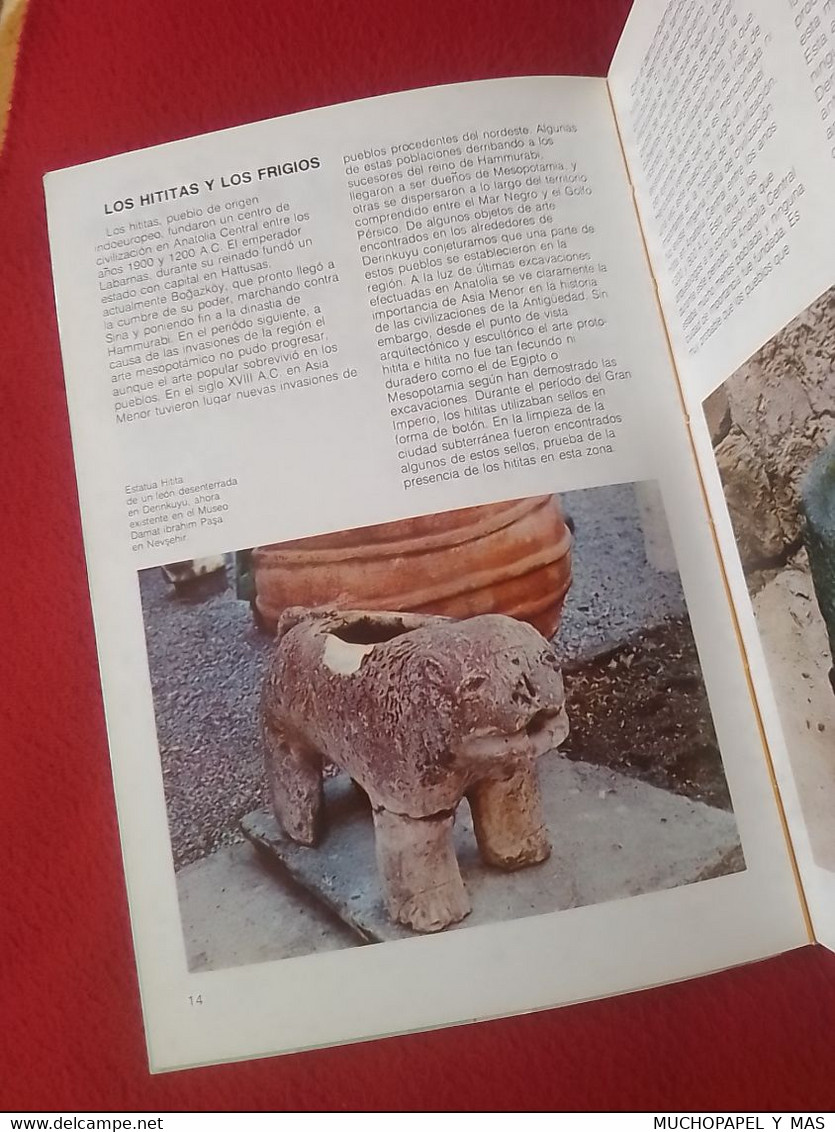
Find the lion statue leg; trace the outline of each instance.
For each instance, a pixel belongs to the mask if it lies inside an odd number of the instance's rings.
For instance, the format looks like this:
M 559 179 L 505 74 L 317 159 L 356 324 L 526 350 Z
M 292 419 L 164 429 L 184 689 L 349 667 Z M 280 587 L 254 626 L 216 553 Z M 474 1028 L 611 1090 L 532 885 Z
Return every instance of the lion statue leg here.
M 413 818 L 380 808 L 373 808 L 377 862 L 386 895 L 388 910 L 393 920 L 423 932 L 437 931 L 463 919 L 470 911 L 470 903 L 460 873 L 452 837 L 454 813 L 446 812 L 424 818 Z

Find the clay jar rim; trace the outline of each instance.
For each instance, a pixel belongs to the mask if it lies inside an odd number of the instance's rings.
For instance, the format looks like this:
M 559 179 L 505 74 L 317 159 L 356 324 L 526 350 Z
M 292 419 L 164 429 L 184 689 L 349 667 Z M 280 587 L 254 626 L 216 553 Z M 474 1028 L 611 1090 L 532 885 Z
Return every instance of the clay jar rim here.
M 429 518 L 424 516 L 343 531 L 254 548 L 253 555 L 256 564 L 267 571 L 284 566 L 300 566 L 352 560 L 408 556 L 459 545 L 484 537 L 511 525 L 536 510 L 552 506 L 564 528 L 560 537 L 552 546 L 553 559 L 565 556 L 571 544 L 571 537 L 555 495 L 548 495 L 460 509 L 431 516 L 433 520 L 446 521 L 444 530 L 403 537 L 403 526 Z M 349 545 L 327 546 L 330 539 L 348 534 L 354 539 Z M 386 534 L 396 534 L 401 537 L 386 542 Z M 464 516 L 482 515 L 475 523 Z M 491 513 L 483 514 L 488 507 Z

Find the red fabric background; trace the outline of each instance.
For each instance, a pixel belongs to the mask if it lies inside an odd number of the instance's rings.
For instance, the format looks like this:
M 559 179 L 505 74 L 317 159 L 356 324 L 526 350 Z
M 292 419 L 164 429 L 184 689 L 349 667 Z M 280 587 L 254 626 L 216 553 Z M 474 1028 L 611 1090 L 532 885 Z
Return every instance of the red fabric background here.
M 247 121 L 409 87 L 510 74 L 605 73 L 629 5 L 627 0 L 281 0 L 231 4 L 226 0 L 70 0 L 33 0 L 24 35 L 8 140 L 0 162 L 2 443 L 0 447 L 0 491 L 5 545 L 0 627 L 0 743 L 2 747 L 2 914 L 0 937 L 0 1109 L 534 1109 L 829 1108 L 835 1106 L 832 1029 L 835 1018 L 835 956 L 810 948 L 769 962 L 680 985 L 527 1017 L 280 1058 L 150 1077 L 147 1071 L 87 590 L 51 284 L 41 182 L 44 171 Z

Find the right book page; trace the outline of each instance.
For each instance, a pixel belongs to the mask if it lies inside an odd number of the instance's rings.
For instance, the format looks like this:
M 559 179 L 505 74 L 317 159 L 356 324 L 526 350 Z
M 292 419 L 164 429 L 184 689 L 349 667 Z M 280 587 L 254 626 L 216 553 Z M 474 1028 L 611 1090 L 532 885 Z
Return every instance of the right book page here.
M 789 828 L 817 936 L 832 948 L 835 943 L 835 684 L 832 673 L 835 638 L 835 144 L 835 2 L 827 0 L 716 0 L 699 6 L 682 0 L 637 0 L 608 75 L 610 90 L 691 429 L 755 686 Z

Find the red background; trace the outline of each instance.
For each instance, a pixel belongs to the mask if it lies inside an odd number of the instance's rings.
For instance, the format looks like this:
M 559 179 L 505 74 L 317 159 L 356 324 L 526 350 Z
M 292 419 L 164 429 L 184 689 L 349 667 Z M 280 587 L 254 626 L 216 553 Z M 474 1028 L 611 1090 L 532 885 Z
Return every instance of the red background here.
M 0 740 L 3 755 L 0 959 L 0 1109 L 683 1109 L 826 1109 L 835 1107 L 832 1031 L 835 1020 L 835 957 L 819 948 L 672 987 L 519 1018 L 317 1052 L 150 1077 L 147 1068 L 98 680 L 52 293 L 41 181 L 44 171 L 235 124 L 404 88 L 504 75 L 547 73 L 605 74 L 629 6 L 628 0 L 276 0 L 142 0 L 32 0 L 21 50 L 9 135 L 0 162 L 0 312 L 0 498 L 5 546 L 0 624 Z

